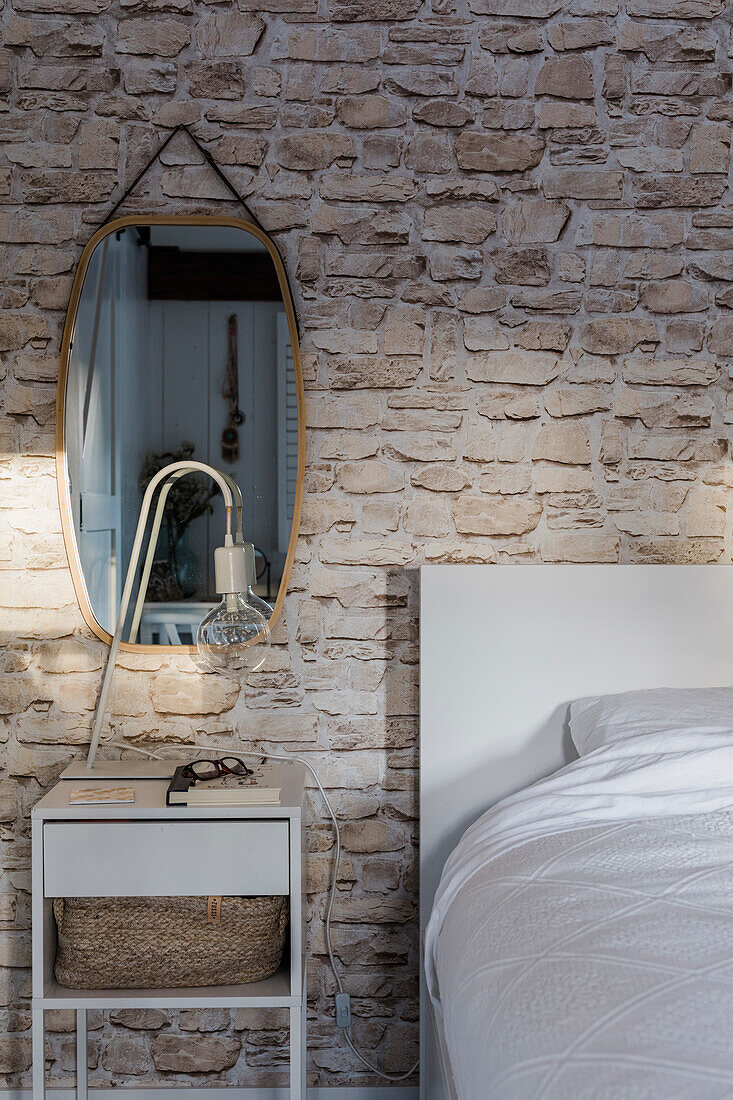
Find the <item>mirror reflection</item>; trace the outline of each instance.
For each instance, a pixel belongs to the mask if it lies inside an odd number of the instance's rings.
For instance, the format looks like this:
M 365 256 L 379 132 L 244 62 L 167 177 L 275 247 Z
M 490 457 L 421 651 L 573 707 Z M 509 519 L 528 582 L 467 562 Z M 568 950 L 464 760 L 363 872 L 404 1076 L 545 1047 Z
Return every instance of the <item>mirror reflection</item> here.
M 256 546 L 256 594 L 273 607 L 283 575 L 295 509 L 298 444 L 298 397 L 287 311 L 273 259 L 260 239 L 240 226 L 177 224 L 137 224 L 111 232 L 98 243 L 90 257 L 78 303 L 66 379 L 64 430 L 70 512 L 84 585 L 95 620 L 112 634 L 144 489 L 156 472 L 168 463 L 189 457 L 215 466 L 235 479 L 243 493 L 245 538 Z M 213 555 L 224 528 L 224 508 L 219 489 L 205 476 L 191 473 L 174 484 L 167 501 L 137 638 L 139 644 L 194 644 L 198 623 L 219 598 L 214 590 Z

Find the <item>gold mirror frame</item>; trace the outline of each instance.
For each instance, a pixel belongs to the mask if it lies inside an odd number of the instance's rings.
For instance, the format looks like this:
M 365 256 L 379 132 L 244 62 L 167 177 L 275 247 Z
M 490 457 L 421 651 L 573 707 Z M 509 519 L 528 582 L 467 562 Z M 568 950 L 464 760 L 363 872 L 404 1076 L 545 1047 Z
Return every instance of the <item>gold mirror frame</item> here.
M 99 639 L 110 646 L 112 637 L 95 618 L 86 589 L 72 517 L 65 443 L 64 420 L 67 382 L 71 351 L 80 298 L 92 253 L 104 238 L 122 229 L 135 226 L 156 225 L 218 226 L 238 228 L 256 237 L 266 248 L 272 259 L 277 275 L 287 319 L 295 372 L 298 420 L 297 479 L 293 516 L 286 560 L 270 622 L 272 628 L 281 614 L 292 570 L 299 531 L 304 487 L 305 455 L 305 404 L 302 366 L 295 311 L 285 269 L 278 250 L 267 234 L 251 222 L 239 218 L 211 216 L 131 216 L 119 218 L 105 224 L 93 235 L 83 250 L 75 275 L 63 330 L 57 391 L 56 426 L 55 442 L 57 487 L 63 537 L 76 596 L 84 621 Z M 195 653 L 196 646 L 148 645 L 121 641 L 121 651 L 144 653 Z

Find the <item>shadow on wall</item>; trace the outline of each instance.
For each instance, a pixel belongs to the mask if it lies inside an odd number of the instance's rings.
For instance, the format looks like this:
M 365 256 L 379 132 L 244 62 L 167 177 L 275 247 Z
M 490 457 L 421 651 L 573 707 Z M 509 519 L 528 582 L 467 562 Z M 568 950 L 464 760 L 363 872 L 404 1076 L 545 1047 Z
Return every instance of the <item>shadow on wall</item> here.
M 387 811 L 414 824 L 411 842 L 404 854 L 403 880 L 408 896 L 417 904 L 419 887 L 418 866 L 419 820 L 419 584 L 420 576 L 419 569 L 403 569 L 399 571 L 388 570 L 386 574 L 386 598 L 388 607 L 404 599 L 407 613 L 393 639 L 394 652 L 399 652 L 399 665 L 393 660 L 387 663 L 384 680 L 385 730 L 385 769 L 383 803 Z M 409 973 L 419 973 L 419 923 L 416 915 L 407 928 L 410 939 Z M 410 1064 L 404 1056 L 397 1061 Z
M 484 806 L 478 813 L 473 808 L 463 814 L 459 821 L 441 841 L 440 846 L 423 867 L 429 881 L 438 882 L 446 860 L 468 828 L 494 805 L 506 797 L 557 771 L 559 766 L 564 766 L 579 757 L 572 742 L 569 723 L 571 699 L 553 710 L 542 726 L 513 752 L 502 755 L 492 755 L 491 759 L 473 768 L 469 774 L 462 774 L 458 780 L 440 786 L 440 800 L 445 805 Z M 547 763 L 547 745 L 555 738 L 549 734 L 562 726 L 562 765 Z M 502 792 L 500 797 L 486 795 L 495 788 L 497 775 L 501 777 Z M 537 760 L 534 776 L 527 776 L 527 761 Z
M 90 740 L 92 723 L 107 649 L 101 641 L 70 636 L 51 640 L 6 638 L 2 643 L 4 673 L 0 703 L 6 742 L 10 741 L 6 759 L 11 774 L 36 776 L 44 785 L 50 782 L 71 756 L 83 755 Z M 123 737 L 132 742 L 166 742 L 193 743 L 197 738 L 196 724 L 209 717 L 219 730 L 218 716 L 232 708 L 240 695 L 240 684 L 226 677 L 200 674 L 189 655 L 123 654 L 119 656 L 112 688 L 108 726 L 103 737 Z
M 334 931 L 335 948 L 355 998 L 355 1038 L 381 1066 L 406 1069 L 416 1058 L 418 939 L 415 899 L 417 888 L 414 859 L 417 767 L 417 572 L 381 573 L 385 582 L 381 601 L 387 637 L 374 644 L 372 682 L 378 711 L 370 725 L 372 737 L 327 747 L 322 729 L 324 716 L 313 709 L 304 716 L 303 695 L 294 692 L 290 706 L 269 714 L 266 701 L 270 692 L 283 690 L 282 658 L 287 656 L 284 633 L 273 648 L 271 670 L 249 677 L 245 686 L 218 676 L 201 677 L 188 656 L 120 654 L 109 717 L 112 734 L 150 745 L 165 738 L 164 755 L 180 755 L 183 747 L 229 740 L 233 729 L 241 728 L 248 741 L 274 741 L 277 751 L 307 754 L 321 774 L 329 772 L 336 756 L 364 756 L 364 748 L 376 748 L 381 764 L 368 797 L 376 804 L 369 817 L 348 802 L 361 793 L 342 789 L 337 771 L 331 784 L 335 807 L 345 826 L 346 870 L 341 877 Z M 25 1024 L 30 937 L 28 821 L 30 810 L 71 759 L 86 755 L 106 651 L 97 638 L 29 636 L 25 629 L 22 637 L 5 634 L 0 640 L 5 675 L 0 700 L 2 755 L 9 779 L 0 780 L 0 814 L 5 830 L 1 872 L 12 877 L 10 897 L 0 896 L 5 959 L 0 963 L 0 987 L 18 1015 L 20 1033 L 8 1039 L 10 1084 L 17 1085 L 31 1062 Z M 90 1042 L 100 1084 L 144 1073 L 147 1080 L 170 1084 L 173 1071 L 159 1075 L 155 1051 L 186 1045 L 193 1022 L 182 1015 L 178 1022 L 160 1014 L 146 1023 L 120 1011 L 96 1023 Z M 262 1067 L 260 1083 L 282 1084 L 278 1072 L 287 1057 L 274 1015 L 243 1036 L 236 1019 L 199 1022 L 227 1034 L 222 1043 L 249 1046 L 247 1065 Z M 353 1072 L 355 1081 L 366 1079 L 329 1028 L 315 1028 L 311 1058 L 319 1073 Z M 332 985 L 319 944 L 324 882 L 317 876 L 309 903 L 315 964 L 311 995 L 318 1004 Z M 59 1018 L 51 1043 L 55 1053 L 50 1083 L 69 1086 L 73 1063 L 73 1020 Z M 376 1018 L 372 1006 L 390 997 L 401 1007 L 388 1020 Z M 309 716 L 313 728 L 311 744 L 283 744 L 287 722 L 294 728 L 289 737 L 311 738 L 303 719 Z M 241 1064 L 221 1071 L 220 1084 L 230 1084 L 241 1076 Z

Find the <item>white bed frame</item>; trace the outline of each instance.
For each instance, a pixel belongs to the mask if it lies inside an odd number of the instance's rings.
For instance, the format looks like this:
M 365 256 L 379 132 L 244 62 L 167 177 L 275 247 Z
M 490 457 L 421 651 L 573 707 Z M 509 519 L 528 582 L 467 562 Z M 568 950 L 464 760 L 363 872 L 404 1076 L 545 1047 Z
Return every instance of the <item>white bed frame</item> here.
M 568 703 L 579 696 L 662 686 L 719 686 L 733 683 L 733 568 L 729 566 L 541 565 L 514 566 L 440 565 L 421 568 L 420 814 L 421 932 L 425 929 L 443 864 L 467 826 L 493 803 L 567 763 L 573 756 L 567 728 Z M 455 1096 L 450 1066 L 423 987 L 421 994 L 421 1098 L 432 1100 Z

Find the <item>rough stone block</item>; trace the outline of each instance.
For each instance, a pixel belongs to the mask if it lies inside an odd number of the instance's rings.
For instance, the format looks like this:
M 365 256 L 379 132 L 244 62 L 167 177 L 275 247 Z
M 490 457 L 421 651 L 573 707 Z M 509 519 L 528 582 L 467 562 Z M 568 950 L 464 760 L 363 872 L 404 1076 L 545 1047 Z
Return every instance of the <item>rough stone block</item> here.
M 542 386 L 556 378 L 560 372 L 560 363 L 557 355 L 546 352 L 511 352 L 509 353 L 490 353 L 469 356 L 466 369 L 467 377 L 473 382 L 482 382 L 505 383 L 534 386 Z
M 547 171 L 544 182 L 544 193 L 547 198 L 571 198 L 583 200 L 618 200 L 622 198 L 623 184 L 623 173 L 607 170 L 596 171 L 582 168 L 554 168 Z
M 356 202 L 407 202 L 417 194 L 417 183 L 408 177 L 393 175 L 364 175 L 360 174 L 346 175 L 342 174 L 326 176 L 322 181 L 320 187 L 321 197 L 328 200 Z
M 521 535 L 533 530 L 539 522 L 542 511 L 541 504 L 529 497 L 519 495 L 510 497 L 483 495 L 479 497 L 464 495 L 453 504 L 453 516 L 457 532 L 462 534 L 475 535 Z
M 446 173 L 452 170 L 454 166 L 451 148 L 449 140 L 441 135 L 419 134 L 409 140 L 405 148 L 404 157 L 405 167 L 418 173 L 428 173 L 439 174 Z
M 639 248 L 668 248 L 680 245 L 685 237 L 684 221 L 681 215 L 669 213 L 637 215 L 627 213 L 621 214 L 597 214 L 593 215 L 589 213 L 586 218 L 585 226 L 579 230 L 576 240 L 579 245 L 592 244 L 608 247 Z
M 693 127 L 690 142 L 690 172 L 695 173 L 727 173 L 730 160 L 730 153 L 731 135 L 730 126 L 719 123 L 712 123 Z
M 618 46 L 620 50 L 643 53 L 649 61 L 660 62 L 710 61 L 715 58 L 716 37 L 706 28 L 692 26 L 656 27 L 652 25 L 630 20 L 621 26 L 619 33 Z
M 155 1036 L 152 1046 L 152 1057 L 157 1069 L 163 1071 L 192 1074 L 219 1072 L 232 1068 L 236 1064 L 242 1049 L 241 1041 L 236 1038 L 222 1038 L 187 1034 L 183 1036 L 160 1034 Z
M 469 76 L 466 86 L 466 90 L 470 95 L 482 98 L 493 96 L 499 92 L 498 73 L 497 67 L 493 59 L 479 56 L 473 58 L 471 62 Z
M 496 456 L 496 438 L 492 426 L 479 425 L 470 427 L 463 454 L 464 460 L 468 462 L 484 463 L 492 461 Z
M 450 466 L 431 465 L 423 468 L 411 476 L 411 484 L 435 492 L 446 492 L 453 493 L 462 491 L 470 485 L 470 479 L 465 473 Z
M 654 322 L 650 319 L 636 318 L 621 318 L 609 317 L 588 322 L 581 330 L 580 337 L 581 348 L 593 354 L 606 355 L 616 355 L 630 352 L 642 344 L 655 344 L 659 342 L 659 336 Z
M 11 1035 L 0 1036 L 0 1073 L 6 1074 L 23 1073 L 30 1069 L 32 1055 L 31 1048 L 31 1040 L 23 1035 Z
M 648 357 L 624 358 L 622 370 L 624 381 L 635 384 L 687 386 L 692 385 L 708 386 L 716 380 L 719 372 L 715 360 L 690 358 L 659 359 Z
M 628 168 L 635 172 L 650 173 L 681 172 L 683 167 L 683 158 L 682 151 L 678 149 L 649 147 L 619 150 L 617 154 L 619 162 L 623 167 Z
M 470 0 L 469 7 L 472 13 L 478 15 L 501 16 L 542 19 L 547 19 L 564 7 L 562 0 Z
M 688 537 L 721 537 L 725 535 L 726 527 L 726 491 L 723 487 L 703 486 L 691 490 L 687 498 L 685 524 L 685 532 Z
M 589 467 L 537 462 L 532 467 L 532 479 L 534 491 L 537 495 L 569 493 L 586 493 L 594 488 L 593 472 Z
M 610 389 L 603 386 L 583 385 L 576 385 L 555 390 L 547 394 L 544 404 L 547 411 L 552 417 L 561 417 L 585 415 L 608 410 L 612 407 L 613 399 Z
M 253 129 L 271 129 L 275 126 L 278 115 L 276 107 L 268 105 L 244 105 L 223 103 L 207 110 L 206 116 L 209 121 L 224 123 L 228 125 L 245 127 Z
M 678 19 L 712 19 L 721 13 L 724 7 L 724 0 L 678 0 L 674 7 L 673 16 Z M 665 6 L 664 0 L 630 0 L 627 4 L 628 15 L 652 18 L 668 19 L 671 13 L 668 5 Z
M 116 1009 L 109 1014 L 111 1022 L 127 1029 L 138 1031 L 144 1030 L 156 1031 L 169 1024 L 168 1016 L 162 1010 L 152 1009 Z
M 475 120 L 472 113 L 466 106 L 444 99 L 430 100 L 417 106 L 413 111 L 413 118 L 419 122 L 424 122 L 434 127 L 462 128 Z
M 364 137 L 362 147 L 362 155 L 364 167 L 368 169 L 373 168 L 382 169 L 399 166 L 401 150 L 401 145 L 397 137 L 387 135 L 374 134 Z
M 546 286 L 550 280 L 550 271 L 547 253 L 544 249 L 534 248 L 506 248 L 491 251 L 491 258 L 496 270 L 496 283 L 529 286 Z
M 612 45 L 615 41 L 615 30 L 613 25 L 600 19 L 576 19 L 571 21 L 552 24 L 548 27 L 547 35 L 549 43 L 555 51 L 582 50 L 591 49 L 600 45 Z
M 205 692 L 198 677 L 187 677 L 170 674 L 160 674 L 152 678 L 150 685 L 150 692 L 152 704 L 156 713 L 164 715 L 179 714 L 194 714 L 209 715 L 218 714 L 231 709 L 237 699 L 239 692 L 239 683 L 220 676 L 207 678 Z
M 505 131 L 528 129 L 533 126 L 535 119 L 535 113 L 533 104 L 517 99 L 490 99 L 485 105 L 482 117 L 483 128 Z
M 581 56 L 569 58 L 555 58 L 547 60 L 540 69 L 536 79 L 534 91 L 536 95 L 547 94 L 573 100 L 593 99 L 595 93 L 593 75 L 593 68 L 589 59 Z
M 481 278 L 483 270 L 483 255 L 479 250 L 468 248 L 444 248 L 437 252 L 430 255 L 428 260 L 431 277 L 437 282 L 442 282 L 463 279 L 477 280 Z
M 543 460 L 574 465 L 588 465 L 591 461 L 591 453 L 588 429 L 584 424 L 573 421 L 565 421 L 543 425 L 533 445 L 532 460 Z
M 207 11 L 202 13 L 196 27 L 196 42 L 203 56 L 208 58 L 237 57 L 249 56 L 253 53 L 265 30 L 265 21 L 258 15 L 246 12 Z
M 664 281 L 649 283 L 642 288 L 641 295 L 642 304 L 649 312 L 666 314 L 679 313 L 692 313 L 701 312 L 707 309 L 709 302 L 708 294 L 704 288 L 682 279 L 668 279 Z
M 353 129 L 380 129 L 397 127 L 405 121 L 405 108 L 384 95 L 372 94 L 355 97 L 347 97 L 339 103 L 337 113 L 340 120 L 346 127 Z
M 578 532 L 570 533 L 549 533 L 541 538 L 540 549 L 542 560 L 548 562 L 569 562 L 584 563 L 589 562 L 614 563 L 619 560 L 620 541 L 617 536 Z
M 416 15 L 420 5 L 419 0 L 374 0 L 370 2 L 366 0 L 329 0 L 329 12 L 333 20 L 339 22 L 407 20 L 411 19 Z
M 192 96 L 199 99 L 232 100 L 240 100 L 244 94 L 245 86 L 241 65 L 236 61 L 204 61 L 191 63 L 186 66 L 186 71 Z
M 720 199 L 726 188 L 726 180 L 722 178 L 701 176 L 693 177 L 658 176 L 649 178 L 639 177 L 633 181 L 634 202 L 637 207 L 644 208 L 679 207 L 699 207 L 714 206 Z
M 81 125 L 79 135 L 79 168 L 84 169 L 117 169 L 119 154 L 120 129 L 115 121 L 107 119 L 101 119 L 90 122 L 86 122 Z
M 456 137 L 455 150 L 456 158 L 460 168 L 488 172 L 510 172 L 523 171 L 534 167 L 540 162 L 545 146 L 544 141 L 536 135 L 485 134 L 467 131 Z
M 175 64 L 168 62 L 139 63 L 126 65 L 123 72 L 123 84 L 125 92 L 132 96 L 145 95 L 151 93 L 166 93 L 175 92 L 177 85 L 177 69 Z
M 418 497 L 410 502 L 406 510 L 403 522 L 404 530 L 415 537 L 426 538 L 444 537 L 452 533 L 453 529 L 449 511 L 446 503 L 438 499 Z
M 711 280 L 718 280 L 733 281 L 733 251 L 728 250 L 709 255 L 698 255 L 689 265 L 689 274 Z
M 414 70 L 406 69 L 394 69 L 394 73 L 384 83 L 385 90 L 391 94 L 401 96 L 422 96 L 427 97 L 456 95 L 459 89 L 452 72 L 423 67 Z
M 164 18 L 159 16 L 155 18 L 129 18 L 117 23 L 117 36 L 115 42 L 116 53 L 131 54 L 145 56 L 175 57 L 190 43 L 191 35 L 187 25 L 172 18 Z
M 468 244 L 480 244 L 496 230 L 496 218 L 492 212 L 480 206 L 473 206 L 466 204 L 452 206 L 445 204 L 425 211 L 422 236 L 424 240 L 451 242 L 464 242 Z
M 15 144 L 6 144 L 4 151 L 7 158 L 12 164 L 16 164 L 24 168 L 31 167 L 45 168 L 70 167 L 72 162 L 71 150 L 67 145 L 52 143 L 19 143 Z
M 404 482 L 403 476 L 399 470 L 378 459 L 370 459 L 359 462 L 345 463 L 339 467 L 337 474 L 337 483 L 346 492 L 363 494 L 399 492 L 403 488 Z
M 562 202 L 539 199 L 520 199 L 506 207 L 502 220 L 502 231 L 507 240 L 513 244 L 551 243 L 557 241 L 570 216 L 570 209 Z
M 331 387 L 335 389 L 343 389 L 408 387 L 413 384 L 422 367 L 421 360 L 404 356 L 396 357 L 363 357 L 334 358 L 328 365 L 328 374 Z
M 499 327 L 493 320 L 482 317 L 467 317 L 464 323 L 464 346 L 471 351 L 495 351 L 508 350 L 510 345 L 506 332 Z
M 529 90 L 529 76 L 530 70 L 528 61 L 522 58 L 511 58 L 504 62 L 499 85 L 500 95 L 507 97 L 523 97 L 527 95 Z

